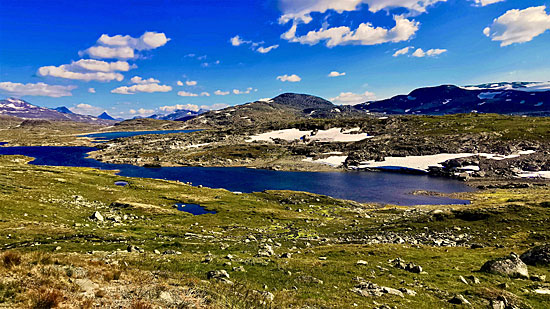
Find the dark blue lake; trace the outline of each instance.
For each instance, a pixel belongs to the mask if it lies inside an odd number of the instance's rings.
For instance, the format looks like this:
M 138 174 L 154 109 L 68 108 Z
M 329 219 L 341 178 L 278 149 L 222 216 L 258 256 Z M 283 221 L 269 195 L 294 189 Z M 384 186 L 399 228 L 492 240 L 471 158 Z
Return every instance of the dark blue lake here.
M 111 132 L 95 133 L 91 134 L 79 135 L 82 137 L 87 137 L 92 138 L 96 140 L 96 142 L 102 142 L 118 138 L 129 137 L 141 135 L 154 134 L 161 134 L 184 133 L 189 133 L 194 132 L 200 130 L 157 130 L 155 131 L 133 131 Z
M 214 211 L 210 211 L 206 210 L 203 206 L 196 204 L 176 204 L 178 210 L 181 211 L 189 213 L 195 215 L 213 214 L 217 213 Z
M 415 190 L 423 190 L 447 193 L 472 191 L 473 189 L 458 181 L 422 175 L 413 175 L 377 172 L 291 172 L 237 168 L 195 167 L 171 167 L 149 168 L 120 164 L 109 164 L 86 158 L 86 153 L 97 149 L 89 147 L 38 147 L 0 147 L 0 155 L 24 155 L 36 158 L 31 164 L 40 165 L 93 167 L 101 169 L 120 170 L 119 175 L 124 176 L 176 180 L 214 188 L 224 188 L 228 190 L 248 193 L 266 190 L 289 190 L 304 191 L 362 202 L 373 202 L 402 205 L 433 204 L 463 204 L 469 201 L 437 197 L 408 194 Z

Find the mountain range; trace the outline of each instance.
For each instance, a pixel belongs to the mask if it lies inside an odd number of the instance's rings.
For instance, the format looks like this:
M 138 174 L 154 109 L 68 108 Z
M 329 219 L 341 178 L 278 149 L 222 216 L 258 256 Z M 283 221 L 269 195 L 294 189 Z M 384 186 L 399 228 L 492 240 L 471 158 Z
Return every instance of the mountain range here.
M 146 118 L 166 120 L 186 121 L 189 125 L 202 126 L 225 126 L 234 125 L 242 127 L 251 127 L 260 124 L 274 124 L 310 118 L 327 118 L 360 117 L 366 113 L 379 114 L 440 115 L 462 113 L 491 113 L 538 116 L 550 116 L 550 83 L 516 82 L 512 83 L 497 83 L 465 86 L 445 85 L 415 89 L 407 95 L 398 95 L 388 99 L 367 102 L 354 105 L 335 105 L 331 102 L 319 97 L 305 94 L 285 93 L 270 99 L 265 99 L 219 110 L 208 111 L 203 109 L 197 111 L 181 109 L 166 115 L 155 114 Z M 64 106 L 53 109 L 36 106 L 19 99 L 10 98 L 0 101 L 0 115 L 10 116 L 25 119 L 66 120 L 104 125 L 111 125 L 123 119 L 115 119 L 105 112 L 98 117 L 76 114 Z
M 37 106 L 20 99 L 12 98 L 8 98 L 4 100 L 0 100 L 0 115 L 15 117 L 27 120 L 30 119 L 36 119 L 56 121 L 71 121 L 95 124 L 104 125 L 113 125 L 116 121 L 101 119 L 97 117 L 86 115 L 75 114 L 65 107 L 61 107 L 54 109 L 46 108 Z
M 407 95 L 399 95 L 388 99 L 363 103 L 353 106 L 357 109 L 373 113 L 439 115 L 461 113 L 491 113 L 525 115 L 550 115 L 550 83 L 537 83 L 517 82 L 515 83 L 499 83 L 460 87 L 451 85 L 421 88 L 414 90 Z

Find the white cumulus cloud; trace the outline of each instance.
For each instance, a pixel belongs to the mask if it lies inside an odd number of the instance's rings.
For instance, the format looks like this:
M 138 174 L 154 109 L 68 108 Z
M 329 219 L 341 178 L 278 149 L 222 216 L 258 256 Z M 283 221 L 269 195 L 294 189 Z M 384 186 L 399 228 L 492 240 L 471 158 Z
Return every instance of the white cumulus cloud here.
M 397 57 L 399 56 L 408 54 L 411 49 L 415 47 L 409 46 L 404 48 L 403 48 L 396 51 L 393 55 L 393 57 Z
M 188 86 L 196 86 L 198 84 L 197 81 L 187 81 L 184 83 Z
M 273 50 L 279 47 L 279 45 L 274 45 L 266 47 L 261 46 L 256 49 L 257 52 L 264 54 L 268 53 Z
M 140 108 L 136 110 L 135 109 L 131 109 L 129 110 L 129 114 L 136 116 L 148 116 L 154 113 L 155 111 L 152 109 L 148 109 Z
M 190 104 L 180 105 L 182 104 L 176 104 L 178 105 L 167 106 L 163 106 L 159 107 L 159 110 L 163 112 L 167 112 L 170 113 L 174 112 L 178 110 L 188 110 L 197 112 L 200 109 L 198 105 Z
M 135 67 L 135 65 L 131 66 L 128 62 L 124 61 L 108 62 L 91 59 L 82 59 L 75 62 L 58 66 L 43 66 L 38 69 L 37 73 L 42 76 L 50 76 L 68 79 L 87 81 L 96 80 L 94 81 L 108 82 L 114 80 L 120 81 L 123 80 L 124 76 L 116 71 L 126 72 Z
M 110 36 L 103 33 L 97 41 L 97 45 L 91 47 L 79 53 L 82 55 L 87 53 L 91 58 L 107 59 L 126 59 L 135 58 L 135 51 L 150 50 L 163 46 L 170 40 L 164 33 L 150 32 L 146 32 L 138 38 L 134 38 L 128 35 L 123 36 L 119 35 Z
M 253 88 L 250 87 L 245 90 L 233 89 L 232 92 L 237 95 L 242 94 L 250 94 Z
M 96 92 L 95 88 L 88 88 L 88 92 L 91 93 L 96 93 Z
M 160 81 L 156 79 L 152 78 L 144 79 L 142 77 L 138 76 L 135 76 L 130 79 L 130 80 L 132 83 L 139 84 L 145 84 L 160 83 Z
M 265 47 L 263 46 L 259 46 L 264 44 L 264 42 L 255 42 L 248 40 L 243 40 L 238 34 L 230 39 L 230 42 L 233 46 L 250 45 L 250 48 L 255 51 L 264 54 L 268 53 L 271 51 L 279 47 L 279 45 L 273 45 Z
M 506 1 L 504 0 L 475 0 L 475 3 L 480 6 L 485 6 L 496 3 Z
M 395 26 L 389 29 L 374 26 L 370 23 L 361 23 L 354 31 L 346 26 L 328 28 L 324 28 L 317 30 L 313 30 L 302 36 L 296 36 L 297 24 L 295 23 L 287 32 L 283 33 L 281 37 L 291 42 L 296 42 L 301 44 L 314 45 L 324 40 L 327 47 L 332 47 L 342 45 L 375 45 L 390 42 L 396 42 L 407 41 L 416 33 L 419 28 L 420 23 L 406 18 L 404 16 L 394 15 Z
M 381 10 L 387 10 L 397 8 L 407 9 L 410 15 L 422 13 L 426 12 L 427 7 L 439 2 L 444 2 L 447 0 L 279 0 L 279 5 L 284 13 L 279 19 L 279 23 L 284 24 L 292 20 L 299 22 L 308 23 L 312 20 L 310 14 L 314 12 L 324 13 L 329 10 L 332 10 L 341 13 L 345 11 L 355 11 L 361 9 L 361 4 L 367 4 L 370 12 L 377 12 Z
M 104 110 L 103 108 L 84 103 L 81 103 L 73 107 L 70 107 L 69 110 L 70 110 L 74 113 L 86 115 L 97 115 L 101 114 Z
M 41 96 L 56 97 L 72 96 L 71 91 L 78 87 L 74 86 L 51 85 L 40 82 L 38 83 L 27 83 L 27 84 L 8 82 L 0 82 L 0 91 L 11 95 L 22 96 Z
M 336 77 L 345 76 L 346 74 L 345 72 L 341 72 L 333 71 L 329 73 L 328 76 L 331 77 Z
M 337 104 L 344 105 L 353 105 L 366 102 L 366 101 L 375 100 L 376 98 L 375 94 L 367 91 L 367 92 L 362 93 L 358 94 L 351 92 L 344 92 L 340 93 L 337 97 L 331 98 L 329 100 Z
M 502 47 L 507 46 L 512 44 L 528 42 L 550 29 L 550 14 L 546 14 L 546 6 L 539 6 L 535 7 L 531 7 L 523 10 L 516 9 L 510 10 L 501 16 L 495 19 L 491 25 L 483 30 L 483 33 L 494 41 L 500 41 Z
M 430 49 L 426 51 L 420 48 L 419 48 L 415 50 L 415 52 L 411 55 L 414 57 L 419 57 L 417 58 L 426 57 L 434 57 L 442 54 L 448 51 L 445 49 Z
M 156 79 L 152 78 L 144 79 L 138 76 L 135 76 L 130 80 L 135 84 L 131 86 L 122 86 L 111 90 L 111 93 L 122 94 L 129 95 L 141 92 L 143 93 L 166 92 L 172 91 L 172 87 L 167 85 L 159 85 L 160 81 Z
M 182 86 L 185 84 L 183 82 L 178 80 L 177 83 L 178 86 Z
M 276 79 L 281 81 L 284 82 L 300 82 L 302 78 L 295 74 L 290 75 L 284 74 L 286 75 L 279 76 L 278 75 Z
M 230 44 L 231 42 L 232 46 L 239 46 L 243 44 L 247 44 L 252 42 L 250 41 L 246 41 L 239 37 L 241 36 L 237 35 L 230 39 Z
M 179 96 L 188 97 L 196 97 L 200 96 L 198 94 L 185 91 L 180 91 L 177 93 Z
M 221 96 L 229 95 L 231 93 L 228 91 L 217 90 L 213 93 L 216 95 Z

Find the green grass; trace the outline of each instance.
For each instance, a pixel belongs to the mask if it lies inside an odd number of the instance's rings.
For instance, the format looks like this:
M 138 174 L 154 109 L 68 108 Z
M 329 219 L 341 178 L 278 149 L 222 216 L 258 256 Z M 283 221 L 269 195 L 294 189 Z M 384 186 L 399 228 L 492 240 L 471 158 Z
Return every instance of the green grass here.
M 550 235 L 550 208 L 545 206 L 550 199 L 550 188 L 544 186 L 524 189 L 500 190 L 463 194 L 474 201 L 472 205 L 452 207 L 442 206 L 418 207 L 422 210 L 449 209 L 437 217 L 425 211 L 405 216 L 405 208 L 378 209 L 374 206 L 339 200 L 313 194 L 284 191 L 272 191 L 240 195 L 221 189 L 200 188 L 172 181 L 119 177 L 112 172 L 86 168 L 33 166 L 25 164 L 28 159 L 20 156 L 1 156 L 0 161 L 0 251 L 12 250 L 26 254 L 52 254 L 58 259 L 69 257 L 85 260 L 92 256 L 115 253 L 114 258 L 129 269 L 159 275 L 167 280 L 175 280 L 204 291 L 221 307 L 256 307 L 261 305 L 252 297 L 249 303 L 237 295 L 252 295 L 252 290 L 269 291 L 275 295 L 274 307 L 307 306 L 318 308 L 376 307 L 375 303 L 399 307 L 442 308 L 453 307 L 446 301 L 456 294 L 464 294 L 476 308 L 488 305 L 488 299 L 496 293 L 505 293 L 498 285 L 506 282 L 509 286 L 506 292 L 516 295 L 522 304 L 543 309 L 549 298 L 532 293 L 537 283 L 527 280 L 516 280 L 476 272 L 486 260 L 513 252 L 521 253 L 534 244 L 548 242 Z M 485 245 L 484 249 L 470 249 L 466 247 L 442 248 L 423 245 L 368 245 L 360 240 L 367 236 L 386 232 L 421 234 L 425 228 L 435 231 L 448 231 L 458 227 L 472 235 L 474 240 Z M 362 297 L 349 291 L 356 284 L 353 277 L 360 277 L 383 286 L 409 288 L 417 292 L 417 296 Z M 26 293 L 24 287 L 0 282 L 0 301 L 17 306 L 18 295 Z M 178 202 L 199 204 L 218 213 L 196 216 L 178 211 L 172 206 Z M 421 265 L 428 274 L 414 274 L 393 267 L 387 261 L 398 257 Z M 219 269 L 228 270 L 235 287 L 207 280 L 206 272 Z M 277 256 L 264 258 L 256 257 L 260 243 L 271 243 Z M 119 223 L 109 220 L 97 222 L 88 219 L 97 210 L 106 217 L 117 216 L 130 218 Z M 480 285 L 466 285 L 458 281 L 458 277 L 471 275 L 480 279 Z M 529 267 L 530 273 L 550 275 L 549 269 L 542 267 Z M 145 253 L 123 253 L 130 244 L 144 249 Z M 180 251 L 181 255 L 157 255 L 154 250 L 164 251 L 169 250 Z M 124 187 L 114 186 L 116 180 L 126 180 L 131 185 Z M 292 252 L 291 259 L 278 258 L 284 252 Z M 233 267 L 243 266 L 247 272 L 233 272 Z M 355 265 L 358 260 L 368 261 L 366 266 Z M 202 263 L 209 253 L 213 262 Z M 252 236 L 258 240 L 246 242 Z

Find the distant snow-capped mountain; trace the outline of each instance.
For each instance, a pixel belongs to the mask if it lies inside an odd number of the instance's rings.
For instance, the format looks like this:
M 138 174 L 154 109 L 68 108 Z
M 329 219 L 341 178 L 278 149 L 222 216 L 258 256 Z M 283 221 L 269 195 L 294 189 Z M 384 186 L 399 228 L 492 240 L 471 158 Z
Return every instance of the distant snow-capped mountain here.
M 69 121 L 82 122 L 103 125 L 111 125 L 115 123 L 115 121 L 107 120 L 92 116 L 86 115 L 82 115 L 73 113 L 65 107 L 61 107 L 54 109 L 36 106 L 20 99 L 13 98 L 9 98 L 4 100 L 0 100 L 0 115 L 15 117 L 23 119 L 39 119 L 57 121 Z
M 513 83 L 495 83 L 460 87 L 452 85 L 446 85 L 416 89 L 407 95 L 399 95 L 388 99 L 363 103 L 353 107 L 357 109 L 370 112 L 393 114 L 418 114 L 437 115 L 461 113 L 489 113 L 531 115 L 550 115 L 550 83 L 515 82 Z
M 191 119 L 208 111 L 204 109 L 200 109 L 197 111 L 182 109 L 181 110 L 177 110 L 169 114 L 165 115 L 158 114 L 152 115 L 146 118 L 158 119 L 163 120 L 184 121 Z

